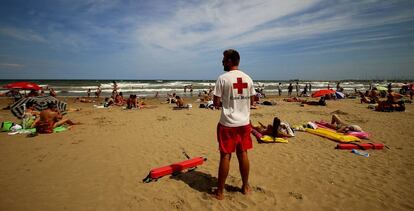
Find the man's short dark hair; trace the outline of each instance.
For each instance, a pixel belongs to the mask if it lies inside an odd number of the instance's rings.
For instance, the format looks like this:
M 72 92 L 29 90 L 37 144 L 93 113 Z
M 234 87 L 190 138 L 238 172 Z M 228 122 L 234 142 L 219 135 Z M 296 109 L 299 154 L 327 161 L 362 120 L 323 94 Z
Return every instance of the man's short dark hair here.
M 223 52 L 223 56 L 227 57 L 226 58 L 231 60 L 233 64 L 234 65 L 238 66 L 240 61 L 240 56 L 238 52 L 236 50 L 232 49 L 228 49 Z
M 49 102 L 47 105 L 48 108 L 51 109 L 55 108 L 58 106 L 53 102 Z

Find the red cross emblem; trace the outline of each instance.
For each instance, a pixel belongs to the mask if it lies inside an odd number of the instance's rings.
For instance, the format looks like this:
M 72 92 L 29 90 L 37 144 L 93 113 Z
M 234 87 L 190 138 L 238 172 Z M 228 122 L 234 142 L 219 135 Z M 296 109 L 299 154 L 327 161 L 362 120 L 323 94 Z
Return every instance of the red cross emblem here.
M 243 89 L 248 87 L 247 83 L 243 83 L 242 78 L 237 78 L 237 83 L 233 83 L 233 88 L 237 89 L 238 90 L 238 94 L 242 94 L 243 93 Z

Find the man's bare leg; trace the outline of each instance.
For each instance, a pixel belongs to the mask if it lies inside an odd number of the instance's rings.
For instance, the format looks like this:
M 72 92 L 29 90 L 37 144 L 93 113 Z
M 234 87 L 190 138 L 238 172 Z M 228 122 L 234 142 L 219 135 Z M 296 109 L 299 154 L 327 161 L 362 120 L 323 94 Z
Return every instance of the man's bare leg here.
M 220 160 L 218 176 L 218 185 L 217 189 L 214 194 L 217 199 L 220 200 L 224 199 L 224 195 L 223 193 L 226 179 L 228 175 L 229 170 L 229 166 L 231 157 L 231 154 L 227 153 L 220 152 Z
M 62 125 L 66 123 L 66 124 L 70 125 L 74 125 L 79 124 L 81 123 L 75 123 L 73 122 L 69 119 L 63 118 L 65 119 L 62 119 L 54 124 L 54 127 L 57 127 Z
M 238 151 L 236 152 L 239 164 L 239 168 L 242 179 L 242 183 L 243 182 L 241 190 L 243 194 L 248 194 L 250 191 L 250 187 L 248 182 L 249 174 L 249 162 L 248 158 L 247 151 L 236 150 Z
M 331 124 L 343 124 L 343 121 L 335 114 L 333 114 L 332 117 Z

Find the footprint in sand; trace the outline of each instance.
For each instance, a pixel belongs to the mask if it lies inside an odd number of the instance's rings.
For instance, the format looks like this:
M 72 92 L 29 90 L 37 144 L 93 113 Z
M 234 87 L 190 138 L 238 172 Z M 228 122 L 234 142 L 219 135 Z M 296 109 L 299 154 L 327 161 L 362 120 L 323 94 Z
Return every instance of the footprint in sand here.
M 176 209 L 182 209 L 183 206 L 185 202 L 183 202 L 185 201 L 181 199 L 176 201 L 171 201 L 169 202 L 172 207 Z
M 159 121 L 166 121 L 170 120 L 168 117 L 164 116 L 158 116 L 157 119 Z
M 96 120 L 97 124 L 100 125 L 108 125 L 112 123 L 112 121 L 108 120 L 104 117 L 98 117 L 93 119 Z
M 252 189 L 254 192 L 257 192 L 265 194 L 267 192 L 262 188 L 257 186 L 253 186 Z
M 290 196 L 295 198 L 299 200 L 303 200 L 303 195 L 300 193 L 293 192 L 289 192 L 289 194 Z
M 71 143 L 72 144 L 78 144 L 84 141 L 85 140 L 78 140 Z
M 264 115 L 260 113 L 254 113 L 250 115 L 253 117 L 264 117 Z
M 47 154 L 41 154 L 43 155 L 39 155 L 38 158 L 38 162 L 42 162 L 47 156 Z

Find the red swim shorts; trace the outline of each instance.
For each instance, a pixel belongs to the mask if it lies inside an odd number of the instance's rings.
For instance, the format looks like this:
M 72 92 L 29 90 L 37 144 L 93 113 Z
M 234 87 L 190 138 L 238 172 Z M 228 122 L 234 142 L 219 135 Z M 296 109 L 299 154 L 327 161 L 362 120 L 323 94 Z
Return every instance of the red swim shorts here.
M 218 122 L 217 129 L 217 139 L 219 143 L 219 148 L 220 152 L 226 153 L 230 153 L 235 152 L 237 146 L 237 150 L 245 151 L 252 148 L 252 140 L 250 135 L 251 131 L 251 125 L 249 124 L 244 126 L 236 127 L 228 127 L 224 126 L 219 123 Z

